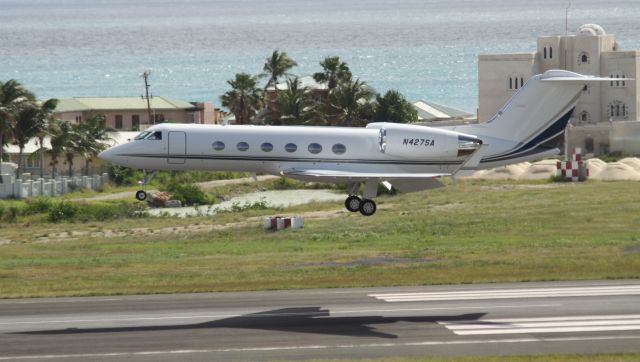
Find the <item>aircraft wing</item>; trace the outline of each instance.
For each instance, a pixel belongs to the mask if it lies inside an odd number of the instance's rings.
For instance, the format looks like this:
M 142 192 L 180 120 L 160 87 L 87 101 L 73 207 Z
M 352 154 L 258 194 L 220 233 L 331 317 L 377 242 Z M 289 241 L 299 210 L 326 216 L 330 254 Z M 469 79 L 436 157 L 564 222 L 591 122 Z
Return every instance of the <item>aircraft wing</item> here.
M 451 173 L 397 173 L 365 172 L 345 171 L 321 169 L 291 169 L 280 172 L 284 176 L 298 177 L 305 178 L 314 178 L 325 179 L 335 181 L 356 181 L 379 180 L 398 180 L 421 179 L 445 176 L 451 176 Z

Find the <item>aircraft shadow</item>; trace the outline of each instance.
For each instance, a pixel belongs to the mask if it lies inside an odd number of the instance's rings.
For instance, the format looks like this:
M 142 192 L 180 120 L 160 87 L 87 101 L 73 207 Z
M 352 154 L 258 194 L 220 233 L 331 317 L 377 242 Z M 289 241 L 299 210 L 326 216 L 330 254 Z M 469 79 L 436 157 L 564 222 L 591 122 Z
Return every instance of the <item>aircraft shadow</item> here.
M 196 324 L 122 327 L 94 328 L 72 328 L 57 330 L 46 330 L 17 332 L 13 334 L 50 335 L 100 333 L 137 332 L 179 330 L 226 328 L 250 329 L 334 335 L 356 337 L 399 338 L 396 335 L 379 331 L 370 325 L 392 324 L 399 322 L 426 323 L 434 323 L 440 321 L 477 320 L 486 314 L 484 313 L 464 314 L 452 316 L 427 316 L 395 317 L 372 316 L 352 317 L 330 317 L 329 310 L 318 307 L 305 307 L 301 308 L 288 308 L 272 310 Z

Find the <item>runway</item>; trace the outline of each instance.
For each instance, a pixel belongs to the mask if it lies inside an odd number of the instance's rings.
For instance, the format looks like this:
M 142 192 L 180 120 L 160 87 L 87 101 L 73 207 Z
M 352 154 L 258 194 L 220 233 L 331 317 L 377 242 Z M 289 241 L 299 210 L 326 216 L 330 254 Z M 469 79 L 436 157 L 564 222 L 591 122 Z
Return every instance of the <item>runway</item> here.
M 321 358 L 360 358 L 394 356 L 513 354 L 623 352 L 640 352 L 640 280 L 495 284 L 478 285 L 312 290 L 73 298 L 0 300 L 0 360 L 126 360 L 147 361 L 170 360 L 275 360 Z

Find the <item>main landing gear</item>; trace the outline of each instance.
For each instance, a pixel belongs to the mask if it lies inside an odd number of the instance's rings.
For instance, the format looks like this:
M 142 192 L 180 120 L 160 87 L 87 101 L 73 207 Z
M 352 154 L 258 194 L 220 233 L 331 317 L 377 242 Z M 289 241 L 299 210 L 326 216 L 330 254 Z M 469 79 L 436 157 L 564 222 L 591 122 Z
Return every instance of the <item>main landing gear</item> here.
M 135 197 L 138 201 L 142 201 L 146 200 L 147 196 L 145 189 L 144 185 L 145 186 L 154 178 L 157 173 L 157 170 L 153 170 L 150 175 L 147 172 L 147 170 L 143 170 L 143 172 L 144 176 L 142 181 L 139 181 L 139 184 L 144 187 L 143 188 L 142 190 L 138 190 L 135 195 Z
M 370 216 L 374 214 L 377 208 L 375 202 L 372 200 L 364 199 L 364 200 L 359 197 L 355 195 L 350 195 L 345 202 L 345 207 L 351 212 L 355 212 L 360 211 L 361 214 L 365 216 Z
M 377 208 L 375 202 L 370 199 L 377 195 L 377 182 L 369 182 L 369 181 L 365 183 L 365 188 L 362 199 L 356 195 L 359 187 L 358 183 L 350 185 L 349 194 L 350 195 L 345 201 L 345 208 L 351 212 L 355 212 L 359 211 L 362 215 L 366 216 L 370 216 L 375 213 Z

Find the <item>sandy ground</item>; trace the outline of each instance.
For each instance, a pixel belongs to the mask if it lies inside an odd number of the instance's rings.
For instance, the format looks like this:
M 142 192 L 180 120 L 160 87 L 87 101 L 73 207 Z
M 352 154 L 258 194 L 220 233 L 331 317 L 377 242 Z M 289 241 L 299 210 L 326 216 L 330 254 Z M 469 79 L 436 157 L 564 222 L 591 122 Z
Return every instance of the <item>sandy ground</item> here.
M 556 164 L 557 160 L 551 159 L 538 161 L 533 163 L 527 162 L 485 170 L 478 171 L 468 178 L 498 180 L 502 179 L 525 180 L 537 180 L 546 179 L 556 175 Z M 607 163 L 599 159 L 591 159 L 587 161 L 587 166 L 589 170 L 589 179 L 598 180 L 640 180 L 640 158 L 625 158 L 615 162 Z

